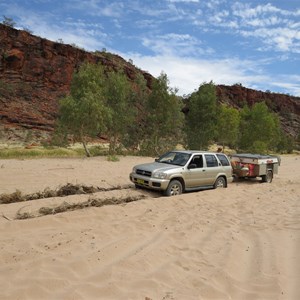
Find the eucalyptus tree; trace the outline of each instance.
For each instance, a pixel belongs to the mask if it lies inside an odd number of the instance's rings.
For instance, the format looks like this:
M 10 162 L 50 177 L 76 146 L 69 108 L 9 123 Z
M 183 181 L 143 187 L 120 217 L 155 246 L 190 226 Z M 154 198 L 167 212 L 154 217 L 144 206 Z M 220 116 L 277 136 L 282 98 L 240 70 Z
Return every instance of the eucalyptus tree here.
M 247 151 L 264 153 L 276 148 L 280 140 L 280 124 L 278 116 L 274 113 L 270 112 L 265 102 L 260 102 L 255 104 L 250 108 L 245 106 L 241 112 L 241 124 L 240 129 L 239 148 Z
M 217 112 L 217 122 L 216 137 L 218 141 L 222 143 L 223 149 L 224 150 L 225 145 L 235 148 L 236 146 L 239 135 L 240 118 L 240 114 L 238 110 L 232 107 L 227 106 L 227 105 L 222 104 L 218 107 Z
M 151 92 L 149 95 L 146 105 L 147 116 L 146 117 L 146 125 L 144 129 L 145 136 L 143 145 L 141 150 L 150 154 L 157 155 L 167 150 L 174 148 L 177 144 L 181 143 L 182 137 L 182 132 L 184 117 L 183 113 L 181 111 L 182 107 L 182 103 L 179 97 L 176 95 L 177 91 L 169 87 L 169 81 L 167 75 L 162 72 L 158 78 L 153 82 Z
M 186 116 L 186 125 L 185 127 L 187 148 L 191 149 L 199 150 L 204 150 L 208 148 L 210 142 L 214 140 L 215 136 L 217 116 L 216 96 L 216 92 L 215 85 L 211 82 L 209 83 L 204 83 L 199 87 L 197 91 L 191 94 L 188 104 L 189 110 Z
M 107 100 L 105 96 L 105 81 L 106 79 L 103 66 L 99 64 L 94 65 L 85 63 L 81 66 L 77 72 L 73 74 L 71 85 L 70 94 L 62 99 L 59 104 L 59 110 L 58 127 L 68 134 L 72 136 L 74 140 L 82 143 L 88 157 L 90 153 L 87 147 L 87 142 L 89 137 L 95 137 L 102 132 L 105 132 L 108 125 L 111 121 L 111 112 L 107 105 Z
M 107 107 L 109 108 L 111 120 L 107 124 L 106 129 L 106 133 L 109 140 L 109 150 L 111 154 L 115 154 L 119 146 L 122 146 L 122 142 L 127 134 L 131 124 L 135 124 L 135 109 L 132 97 L 132 87 L 126 75 L 120 70 L 116 72 L 112 71 L 108 72 L 106 75 L 105 94 Z

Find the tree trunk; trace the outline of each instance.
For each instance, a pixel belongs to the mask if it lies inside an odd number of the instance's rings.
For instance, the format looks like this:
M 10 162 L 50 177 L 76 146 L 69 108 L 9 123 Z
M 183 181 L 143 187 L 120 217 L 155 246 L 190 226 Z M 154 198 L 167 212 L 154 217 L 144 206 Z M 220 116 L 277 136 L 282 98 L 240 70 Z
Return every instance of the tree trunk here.
M 117 136 L 115 136 L 113 135 L 110 140 L 109 150 L 109 154 L 111 155 L 115 155 L 116 154 L 117 142 L 118 140 Z
M 84 140 L 82 141 L 85 152 L 87 156 L 87 157 L 91 157 L 91 155 L 88 149 L 85 141 Z

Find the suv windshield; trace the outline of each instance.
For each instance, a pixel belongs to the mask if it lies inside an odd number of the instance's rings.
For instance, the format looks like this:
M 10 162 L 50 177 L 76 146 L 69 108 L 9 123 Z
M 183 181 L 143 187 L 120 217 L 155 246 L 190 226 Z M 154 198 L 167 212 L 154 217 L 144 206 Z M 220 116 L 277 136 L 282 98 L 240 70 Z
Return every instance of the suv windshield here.
M 187 163 L 191 155 L 186 153 L 178 152 L 168 152 L 160 157 L 160 158 L 156 160 L 156 162 L 165 163 L 174 165 L 183 166 Z

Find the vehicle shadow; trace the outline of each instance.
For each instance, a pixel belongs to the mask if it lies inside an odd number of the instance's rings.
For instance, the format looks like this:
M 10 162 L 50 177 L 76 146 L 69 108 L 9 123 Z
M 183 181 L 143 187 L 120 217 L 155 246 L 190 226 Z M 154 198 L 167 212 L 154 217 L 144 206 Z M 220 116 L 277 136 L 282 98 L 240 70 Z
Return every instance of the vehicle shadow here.
M 228 186 L 233 186 L 231 185 L 240 186 L 245 186 L 256 185 L 264 183 L 261 178 L 257 177 L 259 178 L 236 178 L 233 182 L 228 184 Z M 161 191 L 151 190 L 146 188 L 140 187 L 136 187 L 133 185 L 129 187 L 131 188 L 131 189 L 139 191 L 139 192 L 147 197 L 154 198 L 167 197 Z M 202 188 L 191 190 L 185 191 L 184 194 L 188 194 L 196 192 L 200 192 L 210 190 L 214 190 L 213 186 L 212 188 Z
M 148 188 L 143 188 L 142 186 L 140 187 L 136 187 L 133 185 L 129 187 L 132 189 L 138 191 L 142 194 L 146 196 L 146 197 L 157 198 L 162 197 L 164 196 L 162 192 L 154 190 L 146 189 Z
M 264 183 L 261 178 L 235 178 L 231 184 L 242 185 L 249 185 L 260 184 Z

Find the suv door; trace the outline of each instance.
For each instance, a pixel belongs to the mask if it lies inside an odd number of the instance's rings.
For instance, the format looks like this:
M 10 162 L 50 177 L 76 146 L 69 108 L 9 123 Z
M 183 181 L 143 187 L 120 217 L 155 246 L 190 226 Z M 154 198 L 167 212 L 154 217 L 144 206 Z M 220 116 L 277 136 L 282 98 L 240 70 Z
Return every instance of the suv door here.
M 218 153 L 216 155 L 220 162 L 222 167 L 222 171 L 225 173 L 227 178 L 231 178 L 232 176 L 232 167 L 230 162 L 228 158 L 225 154 Z
M 220 168 L 221 168 L 217 159 L 215 155 L 213 154 L 206 154 L 204 155 L 205 159 L 205 184 L 208 185 L 212 185 L 214 184 L 217 177 L 221 170 Z
M 187 168 L 188 168 L 186 176 L 185 184 L 187 188 L 199 187 L 200 186 L 205 186 L 205 170 L 203 166 L 203 155 L 201 154 L 195 154 L 190 161 Z M 191 168 L 191 165 L 193 165 L 193 168 Z

